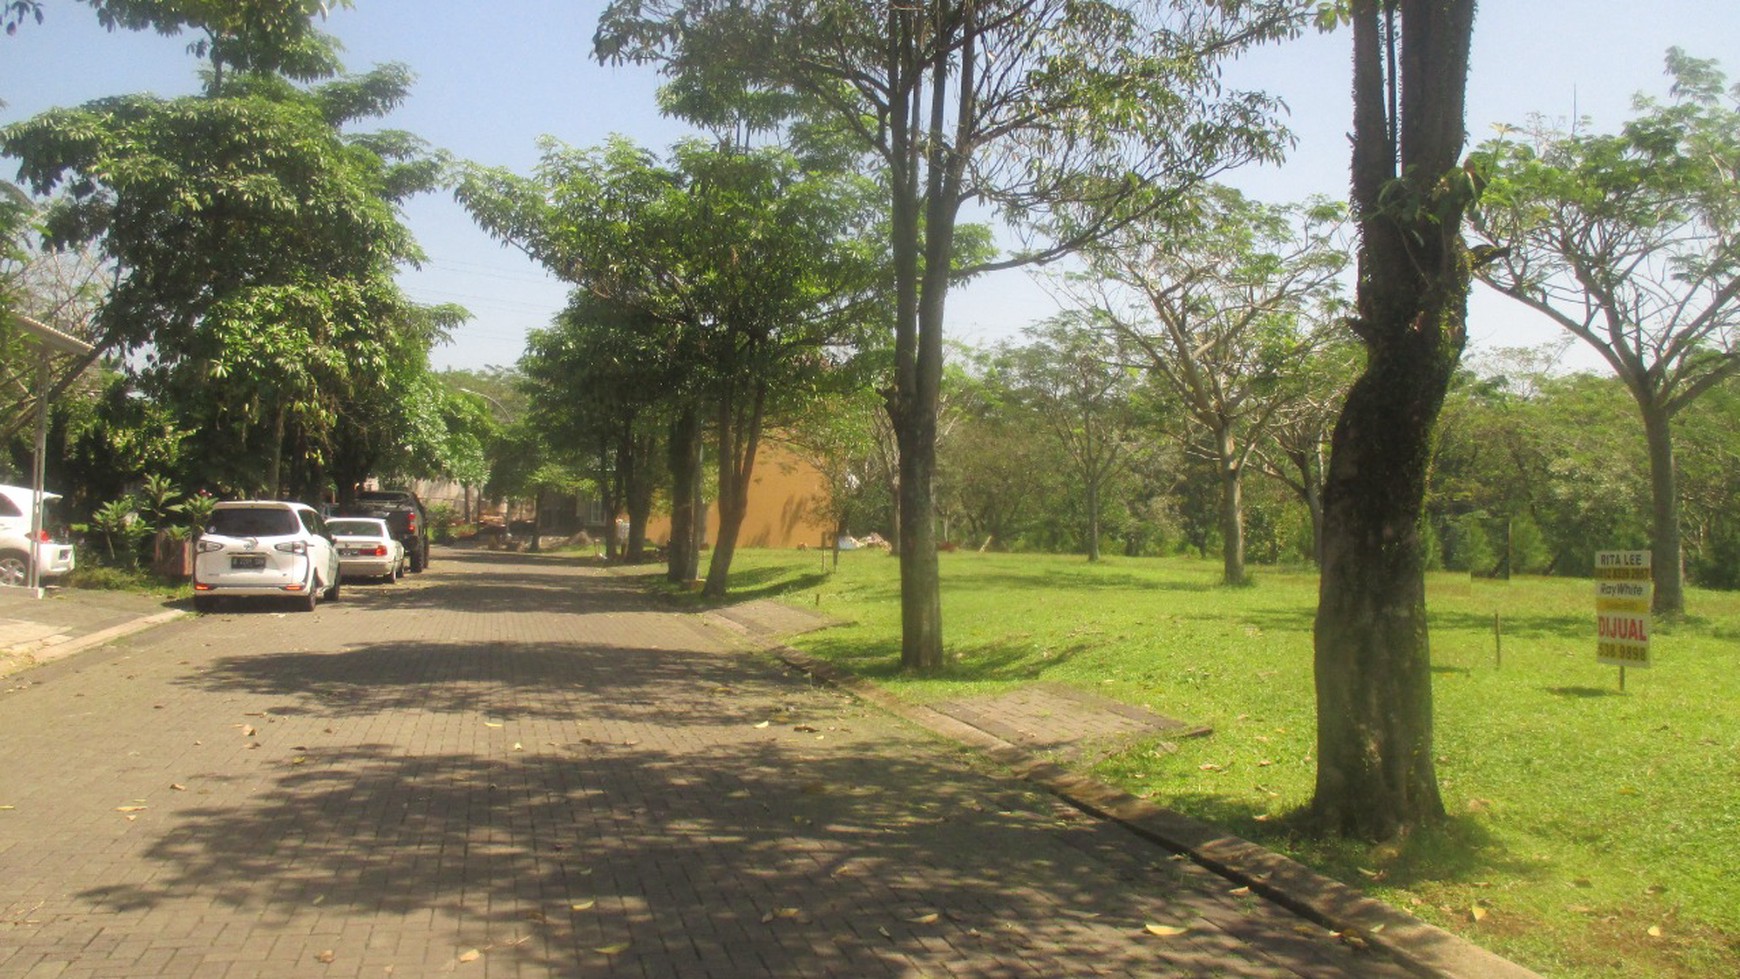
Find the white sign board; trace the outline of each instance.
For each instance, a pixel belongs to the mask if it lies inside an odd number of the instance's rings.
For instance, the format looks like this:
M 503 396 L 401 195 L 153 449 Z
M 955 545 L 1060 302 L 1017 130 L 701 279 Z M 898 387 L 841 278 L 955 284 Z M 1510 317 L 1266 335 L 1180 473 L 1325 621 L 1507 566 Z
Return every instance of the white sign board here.
M 1646 550 L 1597 552 L 1594 573 L 1596 590 L 1598 662 L 1608 665 L 1639 667 L 1650 667 L 1649 625 L 1653 586 L 1651 575 L 1651 553 Z

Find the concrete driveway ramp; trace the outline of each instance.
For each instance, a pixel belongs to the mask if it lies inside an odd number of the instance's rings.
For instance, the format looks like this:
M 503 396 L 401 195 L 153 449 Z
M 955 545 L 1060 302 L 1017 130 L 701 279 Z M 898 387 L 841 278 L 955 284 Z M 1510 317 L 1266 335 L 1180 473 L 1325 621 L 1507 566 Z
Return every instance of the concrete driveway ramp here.
M 1071 759 L 1098 753 L 1108 753 L 1120 746 L 1144 737 L 1163 736 L 1178 738 L 1207 736 L 1212 729 L 1170 718 L 1142 708 L 1100 697 L 1058 683 L 1039 683 L 1002 695 L 964 698 L 931 705 L 933 709 L 1008 743 L 1033 753 L 1051 753 Z

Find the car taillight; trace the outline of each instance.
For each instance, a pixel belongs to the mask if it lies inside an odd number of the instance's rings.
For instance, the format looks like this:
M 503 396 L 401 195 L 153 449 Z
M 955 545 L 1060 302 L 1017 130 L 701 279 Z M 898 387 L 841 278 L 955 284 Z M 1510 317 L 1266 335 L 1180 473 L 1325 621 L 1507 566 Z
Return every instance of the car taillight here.
M 52 538 L 50 534 L 47 530 L 40 530 L 38 533 L 38 541 L 42 543 L 47 543 L 51 542 Z
M 373 556 L 386 556 L 388 552 L 386 548 L 382 545 L 377 545 L 371 552 Z
M 275 543 L 274 548 L 279 551 L 288 553 L 303 554 L 307 553 L 307 544 L 301 541 Z
M 407 531 L 414 534 L 417 530 L 416 519 L 417 519 L 415 514 L 408 515 L 407 524 Z
M 215 541 L 202 539 L 197 543 L 197 548 L 200 553 L 205 553 L 223 550 L 224 546 L 222 543 Z

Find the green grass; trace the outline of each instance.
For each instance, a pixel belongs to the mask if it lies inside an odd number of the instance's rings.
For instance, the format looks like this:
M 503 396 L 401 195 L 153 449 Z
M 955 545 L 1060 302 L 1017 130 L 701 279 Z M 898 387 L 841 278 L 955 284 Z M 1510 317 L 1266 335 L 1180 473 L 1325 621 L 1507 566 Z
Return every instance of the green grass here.
M 1312 794 L 1315 727 L 1311 635 L 1317 584 L 1315 573 L 1267 569 L 1250 589 L 1217 586 L 1218 563 L 1183 559 L 1109 559 L 1098 565 L 1059 555 L 942 555 L 944 628 L 951 661 L 939 677 L 915 678 L 898 670 L 898 563 L 878 552 L 846 553 L 837 573 L 824 575 L 814 553 L 744 551 L 734 566 L 734 598 L 775 596 L 835 616 L 848 624 L 791 641 L 917 703 L 1042 680 L 1066 683 L 1215 729 L 1209 738 L 1139 744 L 1098 764 L 1095 774 L 1152 801 L 1225 826 L 1542 972 L 1570 976 L 1704 976 L 1728 973 L 1740 959 L 1740 619 L 1740 593 L 1690 591 L 1686 621 L 1655 629 L 1652 669 L 1629 669 L 1622 694 L 1617 670 L 1595 663 L 1592 589 L 1588 580 L 1520 579 L 1505 583 L 1444 574 L 1427 581 L 1434 669 L 1437 770 L 1452 820 L 1399 846 L 1373 847 L 1298 838 L 1285 818 Z M 1502 663 L 1495 653 L 1494 614 L 1500 623 Z

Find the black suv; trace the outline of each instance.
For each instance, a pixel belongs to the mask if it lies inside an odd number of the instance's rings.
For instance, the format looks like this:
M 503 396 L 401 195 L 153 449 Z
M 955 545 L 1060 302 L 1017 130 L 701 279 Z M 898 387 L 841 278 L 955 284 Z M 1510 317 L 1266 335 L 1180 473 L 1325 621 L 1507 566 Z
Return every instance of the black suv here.
M 333 511 L 334 516 L 379 518 L 386 520 L 390 533 L 404 545 L 410 572 L 422 572 L 429 563 L 429 547 L 428 524 L 425 508 L 415 493 L 408 490 L 376 490 L 359 492 L 354 505 L 337 507 Z

